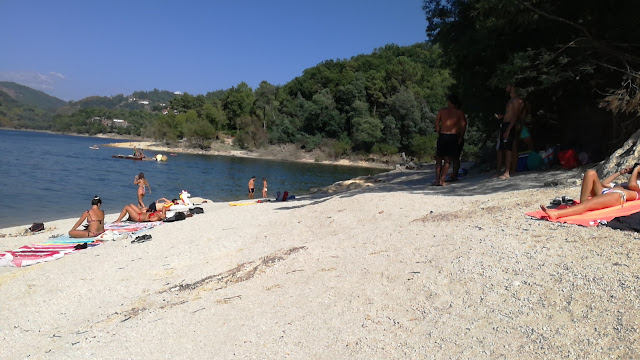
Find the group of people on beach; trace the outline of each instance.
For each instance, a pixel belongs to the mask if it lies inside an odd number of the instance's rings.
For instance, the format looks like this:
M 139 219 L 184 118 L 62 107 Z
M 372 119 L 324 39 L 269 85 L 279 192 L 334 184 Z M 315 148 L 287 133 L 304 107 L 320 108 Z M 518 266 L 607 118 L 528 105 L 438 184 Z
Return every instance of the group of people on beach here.
M 552 209 L 540 204 L 541 208 L 551 220 L 563 217 L 582 214 L 588 211 L 601 209 L 618 205 L 622 205 L 626 202 L 640 199 L 640 186 L 637 179 L 640 168 L 638 163 L 634 167 L 624 168 L 601 181 L 594 170 L 588 170 L 584 175 L 582 183 L 579 203 L 564 209 Z M 436 151 L 436 180 L 432 185 L 440 186 L 447 185 L 445 181 L 457 181 L 460 167 L 460 158 L 464 145 L 464 137 L 467 126 L 467 121 L 459 100 L 455 95 L 448 95 L 447 100 L 447 106 L 438 112 L 435 123 L 435 129 L 439 136 Z M 495 114 L 495 118 L 502 120 L 496 146 L 497 154 L 497 165 L 495 177 L 500 180 L 506 180 L 510 178 L 517 158 L 517 140 L 522 139 L 530 146 L 530 135 L 524 124 L 524 119 L 527 115 L 528 110 L 525 101 L 519 97 L 516 87 L 512 84 L 507 84 L 505 90 L 509 97 L 504 114 Z M 617 185 L 613 182 L 619 175 L 630 174 L 630 181 L 625 184 Z M 453 163 L 453 171 L 450 178 L 446 178 L 451 163 Z
M 461 108 L 461 103 L 456 95 L 451 94 L 447 98 L 447 106 L 438 112 L 435 122 L 435 131 L 439 134 L 436 149 L 436 178 L 432 185 L 441 186 L 447 185 L 447 181 L 457 181 L 460 168 L 460 159 L 464 146 L 464 138 L 467 127 L 466 117 Z M 497 154 L 497 171 L 495 177 L 501 180 L 509 179 L 513 170 L 517 154 L 517 140 L 526 134 L 524 138 L 529 139 L 528 130 L 524 127 L 523 123 L 527 113 L 527 108 L 524 100 L 519 97 L 516 87 L 512 84 L 507 84 L 505 90 L 510 97 L 504 114 L 495 114 L 496 118 L 502 120 L 496 146 Z M 453 169 L 450 179 L 446 178 L 451 163 L 453 163 Z
M 151 194 L 151 188 L 143 173 L 139 173 L 134 179 L 134 185 L 138 186 L 137 192 L 138 204 L 130 204 L 125 206 L 114 223 L 120 223 L 128 214 L 130 221 L 141 222 L 147 222 L 160 221 L 166 219 L 168 207 L 178 203 L 177 199 L 170 200 L 164 197 L 155 201 L 148 207 L 145 206 L 143 199 L 146 193 L 146 188 Z M 91 202 L 92 207 L 88 210 L 84 212 L 69 232 L 69 236 L 75 238 L 85 238 L 98 236 L 104 232 L 104 211 L 100 209 L 102 201 L 97 194 Z M 82 230 L 76 229 L 86 221 L 87 223 L 86 229 Z

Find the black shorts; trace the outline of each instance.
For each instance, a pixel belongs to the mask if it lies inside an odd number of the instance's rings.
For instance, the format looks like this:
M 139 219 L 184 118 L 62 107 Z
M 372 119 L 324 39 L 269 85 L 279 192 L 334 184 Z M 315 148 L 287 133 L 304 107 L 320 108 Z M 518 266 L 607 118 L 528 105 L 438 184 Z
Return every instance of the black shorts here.
M 459 136 L 456 134 L 440 134 L 437 141 L 436 156 L 441 157 L 455 158 L 459 151 Z
M 515 138 L 515 126 L 511 128 L 508 135 L 505 140 L 504 135 L 509 129 L 509 123 L 504 121 L 501 125 L 500 135 L 498 141 L 498 150 L 512 151 L 513 145 Z
M 157 211 L 156 204 L 156 202 L 152 202 L 154 203 L 151 203 L 149 207 L 149 211 L 147 212 L 153 212 Z
M 248 191 L 249 189 L 249 193 L 254 193 L 255 192 L 255 188 L 249 188 Z

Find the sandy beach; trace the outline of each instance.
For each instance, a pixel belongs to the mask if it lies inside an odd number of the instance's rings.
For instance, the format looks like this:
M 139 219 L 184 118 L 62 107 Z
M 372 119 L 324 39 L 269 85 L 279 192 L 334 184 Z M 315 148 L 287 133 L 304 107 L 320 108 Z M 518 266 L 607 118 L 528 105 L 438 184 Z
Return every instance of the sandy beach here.
M 230 206 L 226 203 L 203 203 L 204 213 L 179 222 L 163 224 L 148 231 L 153 240 L 139 244 L 116 240 L 45 263 L 23 268 L 0 268 L 2 358 L 75 359 L 237 358 L 242 359 L 451 359 L 588 359 L 640 357 L 640 251 L 638 234 L 603 228 L 588 228 L 529 219 L 525 214 L 559 195 L 577 196 L 581 170 L 522 174 L 503 182 L 479 175 L 445 187 L 426 186 L 433 180 L 432 168 L 415 171 L 393 171 L 328 187 L 289 202 L 269 202 L 245 206 Z M 46 223 L 57 230 L 31 236 L 0 238 L 3 250 L 44 241 L 53 234 L 67 232 L 76 218 Z M 0 230 L 3 234 L 16 232 L 20 227 Z M 556 187 L 544 186 L 551 180 Z M 112 213 L 105 220 L 116 220 Z

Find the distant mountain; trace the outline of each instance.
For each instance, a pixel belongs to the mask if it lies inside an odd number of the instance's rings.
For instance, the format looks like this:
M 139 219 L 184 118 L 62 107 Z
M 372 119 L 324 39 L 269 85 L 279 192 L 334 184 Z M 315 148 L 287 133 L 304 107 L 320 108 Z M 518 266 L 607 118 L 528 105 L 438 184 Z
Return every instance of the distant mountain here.
M 6 93 L 7 95 L 18 103 L 35 107 L 46 110 L 56 110 L 68 104 L 65 101 L 49 95 L 41 91 L 37 90 L 12 82 L 0 82 L 0 91 Z

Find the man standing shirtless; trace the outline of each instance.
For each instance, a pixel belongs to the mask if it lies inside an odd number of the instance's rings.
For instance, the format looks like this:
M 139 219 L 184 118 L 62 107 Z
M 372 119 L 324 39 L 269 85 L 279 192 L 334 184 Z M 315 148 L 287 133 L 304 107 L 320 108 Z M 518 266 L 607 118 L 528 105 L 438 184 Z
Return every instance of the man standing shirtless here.
M 249 199 L 253 199 L 254 198 L 255 186 L 255 181 L 256 177 L 254 176 L 252 176 L 248 183 L 248 187 Z
M 504 159 L 505 169 L 503 174 L 497 178 L 501 180 L 505 180 L 509 178 L 512 165 L 513 157 L 512 149 L 517 133 L 515 127 L 524 105 L 523 100 L 518 97 L 516 87 L 512 84 L 508 84 L 504 90 L 509 94 L 510 98 L 506 106 L 505 114 L 501 115 L 495 114 L 496 118 L 503 120 L 498 141 L 497 152 L 497 176 L 501 171 L 502 160 Z
M 447 107 L 440 110 L 437 115 L 435 123 L 436 132 L 439 134 L 436 151 L 436 180 L 433 185 L 440 186 L 446 185 L 445 178 L 450 166 L 450 161 L 454 161 L 460 155 L 459 148 L 462 143 L 467 124 L 464 113 L 459 109 L 460 105 L 458 98 L 454 95 L 447 96 Z M 456 173 L 453 177 L 457 177 Z

